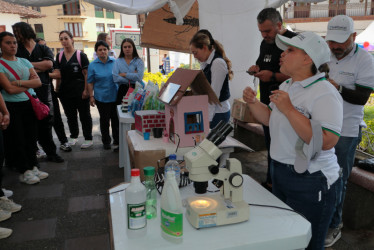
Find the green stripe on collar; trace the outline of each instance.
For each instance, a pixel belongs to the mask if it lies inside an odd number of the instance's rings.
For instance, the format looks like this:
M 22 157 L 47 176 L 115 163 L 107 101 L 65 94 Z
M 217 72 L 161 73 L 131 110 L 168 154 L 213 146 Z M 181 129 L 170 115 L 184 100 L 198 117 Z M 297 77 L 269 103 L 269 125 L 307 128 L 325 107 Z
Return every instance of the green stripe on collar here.
M 306 88 L 314 84 L 319 81 L 326 80 L 328 80 L 324 77 L 322 77 L 314 81 L 308 85 L 303 88 Z
M 354 54 L 357 53 L 359 47 L 358 44 L 356 44 L 356 48 L 354 52 Z
M 268 104 L 267 107 L 268 107 L 271 112 L 272 110 L 272 109 Z
M 322 127 L 322 129 L 330 132 L 340 137 L 340 134 L 332 130 L 328 129 L 324 127 Z
M 355 85 L 360 87 L 372 90 L 374 90 L 374 88 L 366 86 L 365 86 L 355 83 Z

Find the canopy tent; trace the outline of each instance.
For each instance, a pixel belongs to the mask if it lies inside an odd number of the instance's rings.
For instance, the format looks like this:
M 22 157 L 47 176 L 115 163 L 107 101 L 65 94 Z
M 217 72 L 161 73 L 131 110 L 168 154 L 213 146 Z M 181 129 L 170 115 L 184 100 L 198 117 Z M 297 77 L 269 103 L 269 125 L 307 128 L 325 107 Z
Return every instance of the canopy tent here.
M 231 95 L 231 99 L 241 97 L 243 89 L 247 86 L 254 86 L 252 82 L 253 77 L 248 75 L 246 71 L 249 67 L 254 64 L 258 56 L 260 43 L 262 39 L 258 30 L 256 16 L 264 7 L 278 7 L 289 1 L 287 0 L 198 0 L 199 8 L 199 27 L 210 30 L 214 38 L 222 43 L 228 57 L 232 61 L 234 77 L 230 84 Z M 183 18 L 189 11 L 195 0 L 83 0 L 98 6 L 118 12 L 126 14 L 140 14 L 154 11 L 168 4 L 176 19 L 176 24 L 183 24 Z M 72 1 L 60 0 L 4 0 L 10 2 L 30 6 L 46 6 L 63 4 Z M 326 0 L 294 0 L 294 2 L 321 2 Z M 168 40 L 168 37 L 163 38 Z
M 365 30 L 358 35 L 357 34 L 355 42 L 366 49 L 370 51 L 374 51 L 374 21 L 370 23 L 370 24 Z

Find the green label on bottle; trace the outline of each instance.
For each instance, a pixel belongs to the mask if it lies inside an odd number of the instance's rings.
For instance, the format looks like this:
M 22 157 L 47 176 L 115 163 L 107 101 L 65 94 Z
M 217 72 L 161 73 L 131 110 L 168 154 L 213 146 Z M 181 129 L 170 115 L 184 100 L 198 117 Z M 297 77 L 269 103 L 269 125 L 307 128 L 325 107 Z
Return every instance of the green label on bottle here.
M 161 227 L 164 232 L 169 235 L 176 237 L 181 237 L 183 234 L 183 215 L 182 213 L 178 214 L 168 212 L 162 209 L 161 210 Z
M 144 228 L 146 225 L 146 208 L 145 203 L 142 203 L 138 204 L 127 204 L 128 225 L 128 229 L 130 229 L 135 230 Z

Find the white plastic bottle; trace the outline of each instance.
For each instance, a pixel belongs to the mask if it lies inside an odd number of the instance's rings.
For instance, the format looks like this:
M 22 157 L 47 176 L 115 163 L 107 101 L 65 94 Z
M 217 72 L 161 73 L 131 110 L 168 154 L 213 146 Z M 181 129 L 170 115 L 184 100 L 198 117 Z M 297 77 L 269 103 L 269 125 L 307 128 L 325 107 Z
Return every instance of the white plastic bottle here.
M 166 179 L 166 174 L 169 170 L 173 170 L 175 173 L 175 177 L 177 185 L 177 187 L 179 187 L 180 181 L 180 167 L 178 161 L 176 159 L 176 155 L 174 154 L 170 154 L 169 156 L 169 160 L 165 165 L 165 172 L 164 174 Z
M 126 202 L 127 206 L 127 233 L 130 238 L 134 238 L 144 236 L 146 233 L 146 227 L 147 223 L 146 214 L 146 189 L 144 185 L 140 181 L 140 169 L 131 169 L 131 181 L 130 185 L 126 188 L 125 193 Z
M 176 182 L 175 177 L 174 171 L 167 171 L 166 176 L 165 183 L 162 191 L 161 200 L 161 225 L 162 237 L 167 240 L 174 243 L 181 243 L 183 239 L 183 214 L 182 201 L 180 195 L 179 189 Z

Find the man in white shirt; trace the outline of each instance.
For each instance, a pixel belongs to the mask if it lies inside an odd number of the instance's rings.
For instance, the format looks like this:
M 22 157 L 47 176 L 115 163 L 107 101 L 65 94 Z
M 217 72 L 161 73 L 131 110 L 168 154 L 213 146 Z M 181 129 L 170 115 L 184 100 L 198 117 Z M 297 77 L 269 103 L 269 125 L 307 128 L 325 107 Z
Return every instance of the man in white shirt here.
M 356 33 L 354 30 L 354 24 L 352 19 L 345 15 L 338 15 L 331 19 L 328 24 L 326 39 L 331 51 L 331 60 L 329 64 L 330 70 L 330 77 L 329 81 L 334 85 L 341 94 L 343 101 L 343 125 L 340 138 L 334 149 L 341 169 L 340 187 L 337 188 L 337 203 L 335 210 L 325 242 L 325 247 L 330 247 L 341 237 L 342 219 L 342 211 L 346 190 L 346 185 L 354 163 L 355 154 L 356 148 L 361 139 L 361 129 L 360 125 L 363 121 L 364 110 L 364 106 L 374 88 L 374 61 L 372 56 L 366 51 L 355 44 Z

